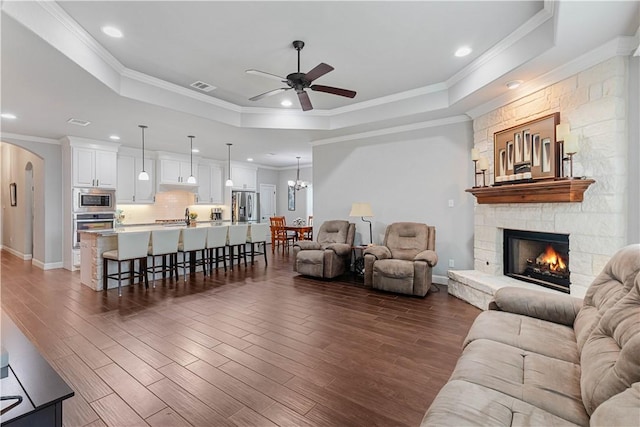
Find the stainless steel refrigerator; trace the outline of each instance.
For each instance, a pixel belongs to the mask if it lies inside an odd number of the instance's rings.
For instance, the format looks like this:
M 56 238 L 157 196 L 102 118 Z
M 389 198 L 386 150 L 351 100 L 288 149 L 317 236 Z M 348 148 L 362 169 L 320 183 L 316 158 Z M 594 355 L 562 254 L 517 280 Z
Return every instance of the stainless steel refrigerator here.
M 258 222 L 260 217 L 259 214 L 259 194 L 253 191 L 232 191 L 232 222 L 251 222 L 253 221 Z

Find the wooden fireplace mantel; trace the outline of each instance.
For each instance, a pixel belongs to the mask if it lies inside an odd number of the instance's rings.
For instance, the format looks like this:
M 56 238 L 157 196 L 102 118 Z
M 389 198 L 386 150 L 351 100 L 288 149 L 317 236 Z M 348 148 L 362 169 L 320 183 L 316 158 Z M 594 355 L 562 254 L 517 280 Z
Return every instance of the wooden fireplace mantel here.
M 593 179 L 561 179 L 557 180 L 547 180 L 529 183 L 524 183 L 486 187 L 477 187 L 464 190 L 470 193 L 476 197 L 479 204 L 520 203 L 548 203 L 571 202 L 582 202 L 584 193 L 591 184 L 595 182 Z

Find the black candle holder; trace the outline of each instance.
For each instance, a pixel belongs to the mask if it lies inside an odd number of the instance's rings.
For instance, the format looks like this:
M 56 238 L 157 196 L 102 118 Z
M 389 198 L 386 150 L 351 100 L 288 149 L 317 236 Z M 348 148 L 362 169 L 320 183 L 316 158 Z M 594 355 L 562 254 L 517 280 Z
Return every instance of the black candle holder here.
M 472 188 L 486 187 L 486 181 L 485 174 L 486 170 L 484 170 L 478 171 L 477 166 L 477 164 L 478 160 L 472 160 L 474 163 L 474 185 Z M 478 180 L 477 177 L 478 175 L 482 175 L 482 186 L 476 185 Z

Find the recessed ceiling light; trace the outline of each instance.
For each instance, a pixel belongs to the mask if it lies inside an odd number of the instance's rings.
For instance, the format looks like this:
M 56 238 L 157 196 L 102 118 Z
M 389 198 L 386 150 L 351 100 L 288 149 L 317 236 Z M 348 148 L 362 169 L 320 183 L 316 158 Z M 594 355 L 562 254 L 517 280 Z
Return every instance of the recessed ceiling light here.
M 4 113 L 0 114 L 1 117 L 7 119 L 14 119 L 18 118 L 13 114 L 9 113 Z
M 248 163 L 249 162 L 253 162 L 255 160 L 252 158 L 247 158 Z
M 521 80 L 515 80 L 511 81 L 506 84 L 507 88 L 512 90 L 517 88 L 524 82 Z
M 281 103 L 282 106 L 286 107 L 290 107 L 292 104 L 293 103 L 289 100 L 283 100 Z
M 455 55 L 457 57 L 463 57 L 469 55 L 472 51 L 472 49 L 471 48 L 467 46 L 463 46 L 456 50 Z
M 194 147 L 191 151 L 194 153 L 199 153 L 200 151 L 199 149 L 195 148 Z
M 112 135 L 108 137 L 112 140 L 120 140 L 120 137 L 117 135 Z
M 122 31 L 115 27 L 109 26 L 105 26 L 101 28 L 103 32 L 104 33 L 109 36 L 115 38 L 121 38 L 124 36 L 123 35 Z

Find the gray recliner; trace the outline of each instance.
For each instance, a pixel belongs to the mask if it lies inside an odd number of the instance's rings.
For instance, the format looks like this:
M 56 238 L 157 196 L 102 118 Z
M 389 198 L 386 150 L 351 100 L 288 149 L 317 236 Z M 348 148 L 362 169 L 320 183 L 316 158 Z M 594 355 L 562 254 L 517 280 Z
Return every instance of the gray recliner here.
M 438 258 L 435 249 L 435 227 L 420 223 L 406 222 L 398 222 L 388 226 L 386 230 L 383 245 L 371 246 L 364 251 L 365 271 L 364 285 L 375 289 L 424 297 L 430 289 L 432 282 L 432 269 L 437 263 Z
M 317 241 L 302 240 L 295 242 L 293 249 L 294 261 L 294 270 L 303 275 L 330 279 L 344 274 L 350 267 L 351 256 L 355 233 L 355 225 L 345 220 L 331 220 L 323 223 L 317 233 Z

